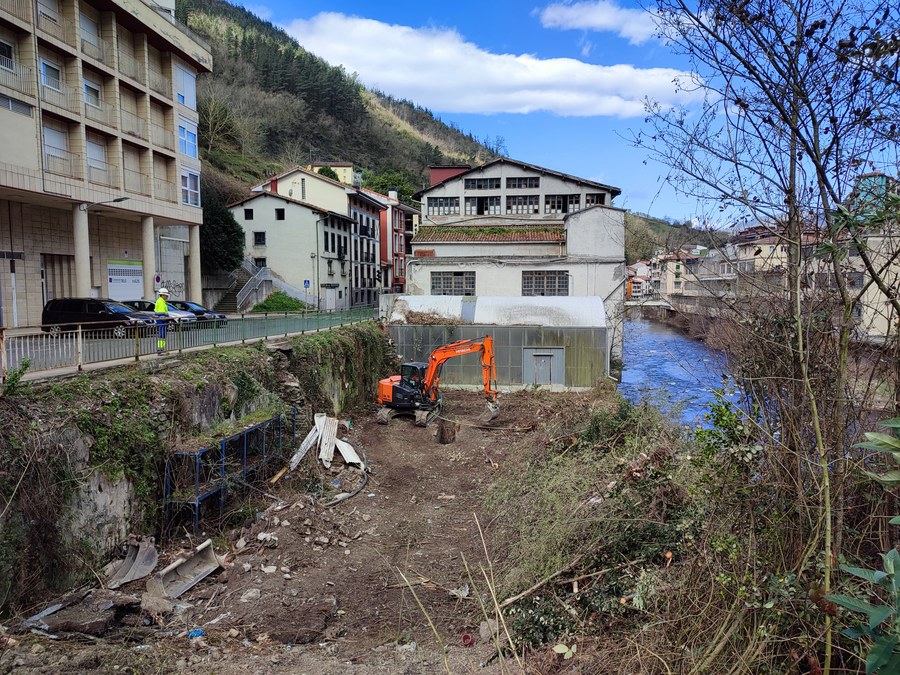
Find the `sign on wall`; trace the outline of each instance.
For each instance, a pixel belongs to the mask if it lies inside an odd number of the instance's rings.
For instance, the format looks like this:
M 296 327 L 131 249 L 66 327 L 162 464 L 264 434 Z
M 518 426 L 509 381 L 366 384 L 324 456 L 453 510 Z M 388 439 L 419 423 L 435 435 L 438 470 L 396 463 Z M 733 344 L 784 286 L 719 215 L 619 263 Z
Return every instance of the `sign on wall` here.
M 117 300 L 131 300 L 143 298 L 143 263 L 139 260 L 108 260 L 107 265 L 108 293 L 110 299 Z

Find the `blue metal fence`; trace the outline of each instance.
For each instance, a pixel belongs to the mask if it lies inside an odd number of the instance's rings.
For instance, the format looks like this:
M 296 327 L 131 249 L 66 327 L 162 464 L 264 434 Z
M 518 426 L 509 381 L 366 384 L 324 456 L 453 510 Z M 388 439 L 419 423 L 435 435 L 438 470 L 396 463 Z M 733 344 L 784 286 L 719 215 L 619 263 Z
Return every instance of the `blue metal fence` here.
M 29 373 L 64 368 L 82 369 L 85 365 L 127 359 L 135 360 L 157 354 L 157 336 L 155 326 L 131 331 L 99 327 L 94 323 L 55 333 L 43 332 L 40 327 L 17 329 L 0 328 L 0 382 L 4 381 L 10 371 L 29 361 Z M 182 350 L 237 343 L 258 339 L 304 333 L 372 319 L 377 316 L 377 307 L 368 306 L 339 311 L 303 313 L 252 314 L 228 317 L 225 321 L 196 322 L 188 327 L 170 329 L 167 336 L 166 353 L 178 352 Z

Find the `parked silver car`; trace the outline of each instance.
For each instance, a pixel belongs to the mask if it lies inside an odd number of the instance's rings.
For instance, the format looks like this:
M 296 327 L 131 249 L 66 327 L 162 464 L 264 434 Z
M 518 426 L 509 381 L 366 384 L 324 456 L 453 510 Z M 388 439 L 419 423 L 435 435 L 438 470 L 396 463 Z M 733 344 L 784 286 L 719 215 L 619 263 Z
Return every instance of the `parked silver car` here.
M 169 302 L 167 302 L 170 322 L 170 327 L 177 329 L 188 329 L 196 326 L 197 319 L 196 315 L 191 312 L 181 310 L 175 307 Z M 147 300 L 140 299 L 121 301 L 126 305 L 140 311 L 155 312 L 155 303 Z

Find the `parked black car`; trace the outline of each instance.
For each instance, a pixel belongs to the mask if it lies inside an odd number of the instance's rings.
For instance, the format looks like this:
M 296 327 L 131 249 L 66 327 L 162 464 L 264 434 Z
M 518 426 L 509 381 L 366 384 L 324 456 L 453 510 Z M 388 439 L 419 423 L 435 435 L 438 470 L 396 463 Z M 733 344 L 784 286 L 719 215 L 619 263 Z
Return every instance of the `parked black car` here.
M 225 314 L 208 309 L 196 303 L 188 301 L 170 300 L 167 303 L 177 309 L 192 312 L 197 318 L 198 322 L 198 327 L 221 327 L 227 325 L 227 318 Z
M 134 334 L 134 330 L 146 327 L 141 333 L 149 334 L 156 324 L 156 316 L 152 313 L 140 311 L 116 301 L 106 298 L 56 298 L 47 302 L 43 309 L 41 322 L 43 331 L 53 334 L 57 334 L 63 331 L 76 329 L 79 324 L 90 324 L 92 330 L 107 331 L 112 337 L 123 338 Z

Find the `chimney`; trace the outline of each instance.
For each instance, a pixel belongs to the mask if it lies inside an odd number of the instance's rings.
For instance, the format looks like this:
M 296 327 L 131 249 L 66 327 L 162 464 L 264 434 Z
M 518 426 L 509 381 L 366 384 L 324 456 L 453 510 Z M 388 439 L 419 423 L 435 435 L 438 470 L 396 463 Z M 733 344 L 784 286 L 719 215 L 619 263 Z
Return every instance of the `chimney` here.
M 398 191 L 395 189 L 389 189 L 388 191 L 388 195 L 387 195 L 391 200 L 399 202 L 399 198 Z

